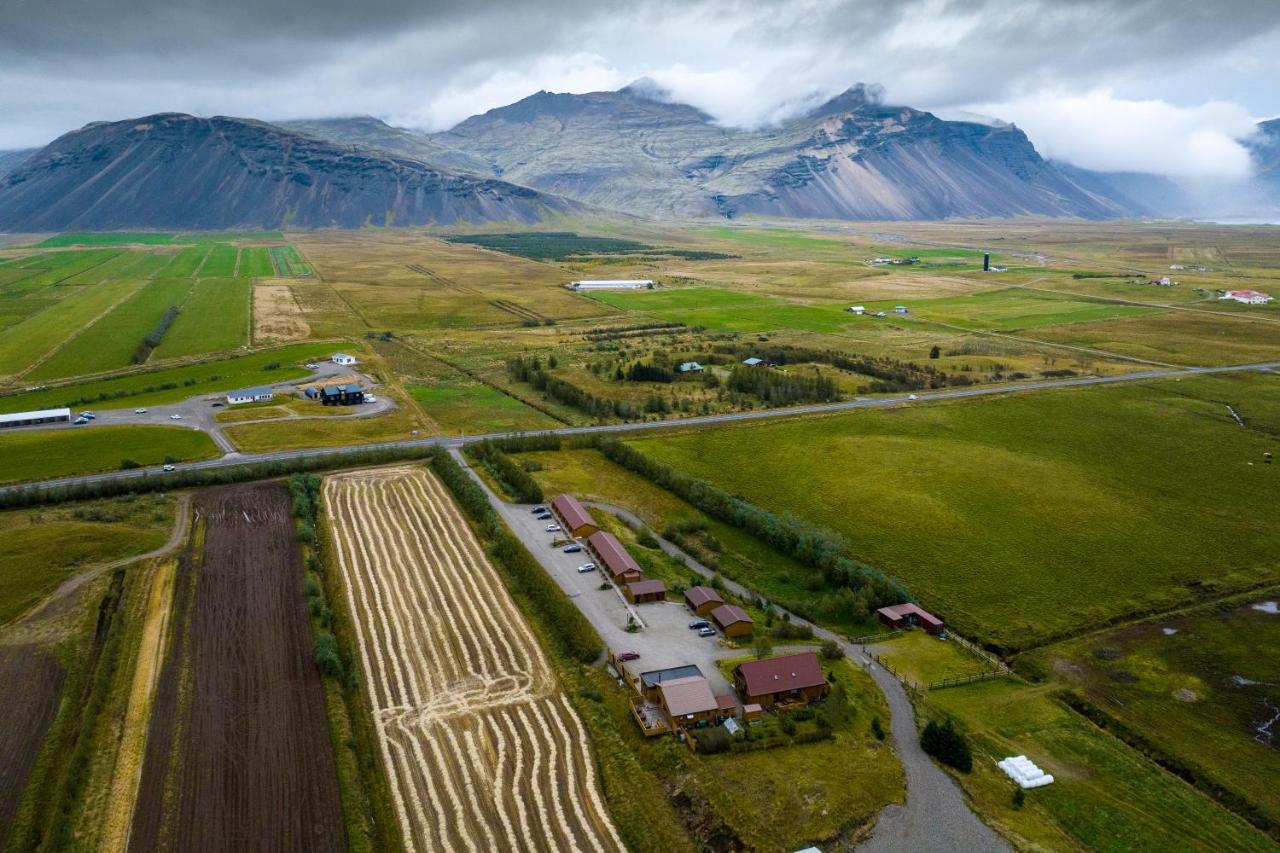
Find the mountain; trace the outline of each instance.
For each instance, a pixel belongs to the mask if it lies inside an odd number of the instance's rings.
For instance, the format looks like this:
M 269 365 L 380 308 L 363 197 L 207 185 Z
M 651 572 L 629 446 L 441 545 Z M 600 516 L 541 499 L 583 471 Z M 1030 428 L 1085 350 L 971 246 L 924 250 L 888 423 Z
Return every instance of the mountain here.
M 499 180 L 455 173 L 408 158 L 341 145 L 252 120 L 222 117 L 202 118 L 173 113 L 111 123 L 94 123 L 57 139 L 0 180 L 0 230 L 23 231 L 86 229 L 153 228 L 208 229 L 440 224 L 502 220 L 534 222 L 550 214 L 578 211 L 580 204 Z
M 1037 215 L 1103 218 L 1137 213 L 1125 200 L 1080 185 L 1042 158 L 1017 127 L 946 121 L 920 110 L 883 104 L 863 86 L 854 87 L 804 115 L 767 129 L 724 128 L 696 108 L 674 102 L 650 85 L 634 85 L 618 91 L 578 95 L 543 92 L 468 119 L 452 129 L 429 137 L 441 145 L 485 159 L 494 173 L 516 183 L 612 209 L 653 216 L 753 215 L 855 219 L 924 219 Z
M 484 159 L 464 151 L 451 148 L 420 132 L 392 126 L 374 117 L 361 117 L 297 120 L 273 122 L 275 126 L 331 142 L 386 153 L 396 157 L 411 159 L 441 168 L 461 173 L 493 178 L 493 170 Z
M 31 156 L 36 153 L 37 149 L 23 149 L 19 150 L 10 150 L 0 151 L 0 179 L 16 169 Z

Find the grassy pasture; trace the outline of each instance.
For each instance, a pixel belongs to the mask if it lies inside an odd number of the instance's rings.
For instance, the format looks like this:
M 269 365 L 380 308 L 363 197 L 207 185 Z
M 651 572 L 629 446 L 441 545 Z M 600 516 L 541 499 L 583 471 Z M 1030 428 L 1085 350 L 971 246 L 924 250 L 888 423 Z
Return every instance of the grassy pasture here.
M 143 497 L 131 496 L 98 501 L 72 503 L 0 513 L 0 526 L 6 534 L 0 541 L 0 626 L 34 606 L 69 576 L 84 567 L 154 550 L 165 542 L 173 523 L 176 501 L 169 495 L 156 494 Z
M 30 316 L 6 330 L 0 338 L 0 362 L 7 373 L 14 374 L 21 372 L 51 352 L 58 346 L 117 302 L 141 287 L 142 281 L 118 280 L 97 286 L 79 288 L 43 310 Z
M 180 304 L 192 285 L 190 278 L 176 279 L 155 279 L 145 284 L 134 294 L 71 340 L 28 375 L 33 380 L 64 377 L 101 372 L 128 366 L 132 363 L 132 357 L 144 338 L 155 326 L 169 308 Z
M 1049 637 L 1131 612 L 1183 603 L 1206 591 L 1231 589 L 1277 577 L 1273 522 L 1280 505 L 1276 466 L 1261 465 L 1262 451 L 1274 448 L 1280 382 L 1275 377 L 1239 376 L 1052 392 L 708 431 L 637 441 L 640 449 L 776 511 L 793 511 L 844 533 L 858 556 L 903 580 L 915 594 L 962 632 L 1007 648 L 1022 648 Z M 1224 400 L 1251 412 L 1253 429 L 1242 429 L 1230 418 Z
M 333 351 L 332 344 L 300 344 L 253 353 L 248 355 L 159 370 L 151 370 L 0 397 L 0 412 L 17 412 L 70 405 L 70 401 L 90 399 L 94 408 L 124 408 L 175 402 L 200 394 L 285 381 L 309 375 L 301 365 L 309 359 L 324 357 Z M 176 387 L 161 389 L 162 384 Z M 75 404 L 86 407 L 91 404 Z
M 366 417 L 343 417 L 331 416 L 284 419 L 270 422 L 241 424 L 227 427 L 225 433 L 241 451 L 252 452 L 322 447 L 410 438 L 413 431 L 425 432 L 425 426 L 418 416 L 403 406 L 385 414 Z M 348 410 L 353 415 L 360 411 L 358 406 Z
M 134 252 L 134 262 L 120 271 L 123 277 L 146 279 L 153 278 L 173 260 L 174 255 L 160 252 L 150 252 L 142 253 Z
M 245 247 L 240 250 L 238 274 L 243 277 L 271 277 L 275 275 L 275 270 L 271 260 L 270 252 L 267 248 L 259 247 Z
M 270 252 L 280 276 L 286 277 L 307 276 L 311 274 L 311 270 L 309 266 L 303 259 L 295 247 L 288 245 L 284 246 L 271 247 Z
M 1083 694 L 1089 701 L 1185 764 L 1193 767 L 1257 807 L 1270 820 L 1280 824 L 1280 729 L 1267 738 L 1258 729 L 1280 712 L 1280 616 L 1253 606 L 1278 597 L 1274 590 L 1207 611 L 1122 628 L 1040 649 L 1026 655 L 1026 664 Z
M 423 386 L 410 386 L 410 394 L 447 434 L 469 434 L 544 429 L 559 426 L 552 418 L 489 386 L 469 381 L 455 381 Z
M 6 286 L 5 290 L 14 289 L 30 291 L 61 283 L 103 264 L 120 255 L 121 250 L 105 249 L 71 252 L 50 252 L 34 256 L 21 266 L 25 275 Z
M 251 280 L 246 278 L 207 278 L 198 281 L 184 304 L 180 313 L 152 357 L 158 360 L 204 354 L 233 351 L 248 344 Z
M 212 246 L 197 274 L 202 277 L 231 277 L 235 275 L 239 249 L 233 246 L 219 243 Z
M 138 245 L 167 245 L 176 242 L 176 234 L 142 232 L 102 232 L 98 233 L 74 232 L 56 235 L 37 244 L 41 248 L 60 248 L 78 246 L 108 246 L 137 244 Z
M 913 315 L 926 320 L 934 320 L 973 329 L 1013 331 L 1021 329 L 1122 318 L 1153 313 L 1158 309 L 1073 299 L 1056 294 L 1024 289 L 1006 289 L 940 299 L 929 299 L 906 303 Z M 868 303 L 867 310 L 892 312 L 895 303 Z
M 1184 365 L 1216 365 L 1274 360 L 1280 352 L 1280 323 L 1219 317 L 1187 311 L 1170 311 L 1152 316 L 1121 319 L 1102 323 L 1082 323 L 1058 329 L 1037 330 L 1036 336 L 1044 340 L 1091 347 L 1126 355 Z
M 992 669 L 990 665 L 957 643 L 941 640 L 920 630 L 914 630 L 877 645 L 874 650 L 878 657 L 887 662 L 898 672 L 913 682 L 926 687 L 932 683 L 948 679 L 976 675 Z
M 170 264 L 163 269 L 163 274 L 167 277 L 194 276 L 203 263 L 211 247 L 205 244 L 199 244 L 181 250 L 173 259 Z
M 776 298 L 714 288 L 683 288 L 633 292 L 595 292 L 590 297 L 613 307 L 642 312 L 659 319 L 699 326 L 718 331 L 751 332 L 776 329 L 791 329 L 815 332 L 836 333 L 846 328 L 852 316 L 834 305 L 822 306 L 792 304 Z
M 184 462 L 214 457 L 220 454 L 213 442 L 205 433 L 196 430 L 172 427 L 91 425 L 86 427 L 30 431 L 15 431 L 0 435 L 0 482 L 13 482 L 93 473 L 118 469 L 122 460 L 131 459 L 143 465 L 159 464 L 169 456 Z

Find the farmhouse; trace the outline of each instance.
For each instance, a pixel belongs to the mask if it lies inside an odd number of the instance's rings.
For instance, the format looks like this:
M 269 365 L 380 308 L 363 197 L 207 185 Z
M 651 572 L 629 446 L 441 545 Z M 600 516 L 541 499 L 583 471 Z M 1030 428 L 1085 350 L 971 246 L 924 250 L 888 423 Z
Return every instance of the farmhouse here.
M 746 637 L 751 635 L 753 631 L 753 620 L 739 607 L 732 605 L 725 604 L 710 610 L 710 617 L 719 629 L 728 637 Z
M 658 701 L 658 688 L 662 683 L 676 679 L 692 676 L 702 677 L 702 672 L 696 665 L 687 664 L 678 666 L 644 672 L 640 674 L 634 685 L 639 692 L 647 699 L 651 701 Z
M 335 364 L 342 365 L 353 365 L 357 363 L 357 359 L 353 356 L 343 353 L 336 353 L 331 357 L 331 361 Z
M 742 361 L 743 365 L 751 367 L 761 367 L 766 366 L 765 360 L 757 357 L 750 357 Z
M 52 423 L 63 423 L 70 422 L 70 408 L 58 408 L 56 409 L 40 410 L 7 414 L 0 415 L 0 429 L 20 427 Z
M 681 363 L 678 367 L 678 371 L 682 373 L 699 372 L 703 372 L 705 368 L 699 363 L 695 361 Z
M 695 586 L 687 589 L 684 594 L 685 603 L 697 616 L 706 616 L 714 609 L 725 603 L 717 591 L 712 588 L 703 586 Z
M 357 385 L 338 385 L 336 386 L 326 386 L 318 390 L 317 396 L 320 402 L 325 405 L 340 405 L 344 406 L 361 404 L 366 400 L 363 390 Z
M 908 311 L 907 307 L 903 305 L 895 306 L 894 311 L 896 314 L 903 315 L 907 315 Z
M 630 290 L 651 289 L 656 286 L 654 280 L 644 279 L 638 280 L 581 280 L 572 282 L 569 287 L 574 290 L 581 291 L 604 290 Z
M 858 315 L 863 315 L 867 312 L 864 306 L 852 306 L 845 310 Z
M 757 704 L 766 707 L 780 702 L 797 701 L 807 702 L 825 696 L 830 689 L 818 659 L 816 652 L 809 651 L 770 659 L 744 662 L 734 669 L 735 688 L 747 704 Z
M 274 392 L 272 388 L 264 386 L 255 388 L 243 389 L 228 392 L 226 399 L 227 403 L 232 405 L 273 400 Z
M 684 728 L 703 727 L 713 722 L 720 712 L 718 700 L 714 695 L 706 678 L 699 675 L 665 680 L 658 687 L 659 703 L 669 720 L 673 731 L 679 726 Z
M 666 592 L 665 584 L 661 580 L 647 579 L 633 582 L 626 585 L 625 594 L 628 600 L 634 604 L 638 604 L 665 600 Z
M 1243 304 L 1256 305 L 1266 304 L 1273 300 L 1269 294 L 1250 289 L 1226 291 L 1220 299 L 1225 300 L 1235 301 Z
M 562 527 L 574 537 L 589 537 L 597 531 L 598 527 L 585 508 L 572 495 L 562 494 L 555 497 L 551 502 L 551 508 Z
M 927 633 L 936 635 L 942 633 L 944 629 L 944 622 L 912 602 L 880 608 L 876 612 L 881 621 L 888 626 L 895 629 L 902 629 L 915 626 L 922 627 Z
M 641 579 L 642 571 L 636 562 L 612 533 L 605 531 L 597 531 L 587 538 L 588 548 L 615 583 L 631 583 Z

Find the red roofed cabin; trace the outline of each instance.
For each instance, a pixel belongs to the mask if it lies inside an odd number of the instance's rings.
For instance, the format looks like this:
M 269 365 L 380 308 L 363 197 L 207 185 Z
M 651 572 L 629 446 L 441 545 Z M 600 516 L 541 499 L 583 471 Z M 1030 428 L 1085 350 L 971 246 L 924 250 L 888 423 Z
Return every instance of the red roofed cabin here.
M 935 635 L 941 634 L 945 627 L 943 621 L 913 603 L 906 603 L 880 608 L 876 612 L 882 622 L 895 630 L 899 630 L 915 626 L 922 627 L 927 633 Z
M 574 537 L 588 537 L 597 531 L 598 527 L 587 511 L 572 495 L 562 494 L 555 497 L 551 502 L 551 508 L 564 530 Z
M 829 691 L 829 686 L 815 651 L 796 654 L 763 660 L 743 662 L 734 671 L 734 685 L 745 704 L 756 704 L 766 706 L 788 701 L 812 701 L 826 695 Z
M 711 619 L 722 632 L 728 637 L 749 637 L 753 631 L 753 621 L 741 608 L 726 604 L 713 609 L 710 613 Z
M 625 588 L 625 594 L 630 603 L 637 604 L 665 600 L 666 594 L 665 584 L 661 580 L 646 579 L 627 584 Z
M 608 575 L 616 583 L 632 583 L 641 579 L 642 572 L 639 566 L 614 535 L 606 531 L 598 531 L 588 536 L 587 545 Z
M 659 686 L 659 703 L 668 716 L 673 732 L 677 725 L 686 728 L 703 727 L 713 723 L 720 714 L 719 704 L 706 679 L 700 676 L 690 676 L 663 681 Z
M 695 586 L 687 589 L 684 594 L 685 603 L 696 615 L 705 617 L 714 609 L 724 604 L 722 597 L 713 588 L 702 586 Z

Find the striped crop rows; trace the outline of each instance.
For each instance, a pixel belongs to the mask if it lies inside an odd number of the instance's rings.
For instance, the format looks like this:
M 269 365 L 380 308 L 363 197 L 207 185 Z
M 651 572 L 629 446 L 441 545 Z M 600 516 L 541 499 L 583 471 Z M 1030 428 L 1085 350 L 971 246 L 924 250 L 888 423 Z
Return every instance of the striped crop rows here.
M 555 683 L 546 659 L 477 540 L 438 481 L 421 468 L 397 468 L 335 476 L 326 480 L 325 495 L 348 603 L 356 623 L 360 660 L 373 708 L 385 766 L 406 843 L 410 850 L 622 850 L 622 846 L 603 806 L 584 728 Z

